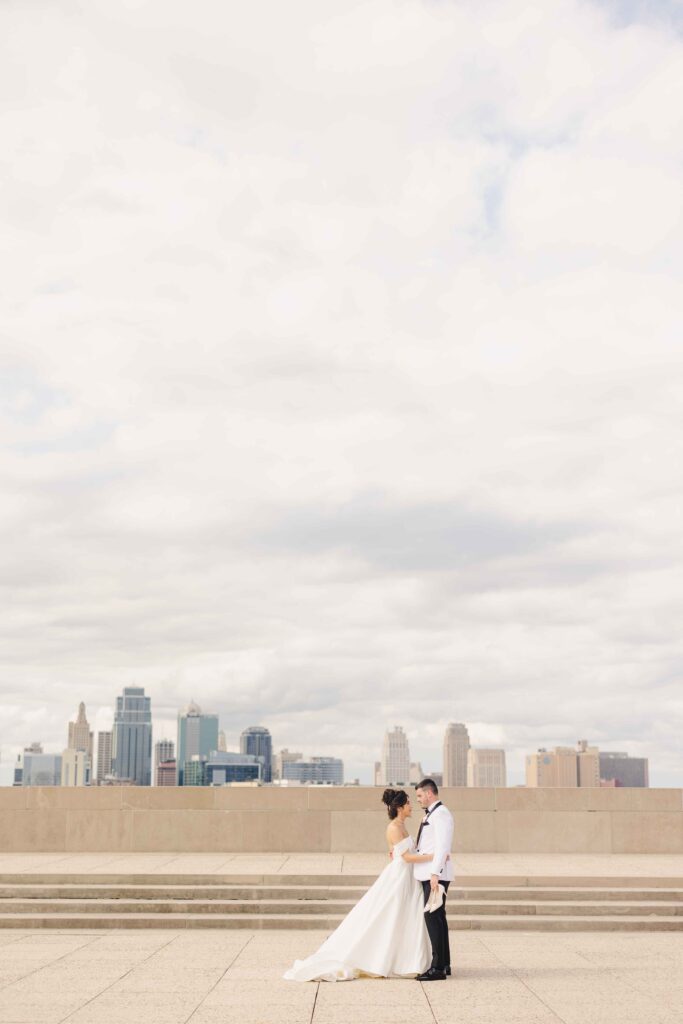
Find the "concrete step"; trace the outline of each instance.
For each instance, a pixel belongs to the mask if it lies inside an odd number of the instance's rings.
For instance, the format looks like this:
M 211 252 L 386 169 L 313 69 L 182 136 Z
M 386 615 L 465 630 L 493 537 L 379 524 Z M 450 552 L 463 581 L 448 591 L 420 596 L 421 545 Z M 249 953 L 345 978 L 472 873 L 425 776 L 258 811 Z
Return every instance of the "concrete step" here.
M 153 929 L 215 928 L 260 930 L 273 929 L 332 931 L 342 921 L 343 916 L 302 915 L 271 915 L 255 916 L 244 914 L 168 914 L 164 915 L 126 914 L 100 916 L 92 914 L 65 914 L 3 914 L 0 926 L 6 928 L 48 928 L 96 930 L 148 928 Z M 651 915 L 640 917 L 570 917 L 531 915 L 524 918 L 494 915 L 455 916 L 449 919 L 449 930 L 585 931 L 683 931 L 683 917 L 663 918 Z
M 5 913 L 40 913 L 135 914 L 141 913 L 170 914 L 247 914 L 256 915 L 347 914 L 355 904 L 356 900 L 304 899 L 297 900 L 263 899 L 217 900 L 181 899 L 62 899 L 0 899 L 0 923 Z M 486 902 L 459 900 L 448 904 L 448 914 L 457 916 L 486 915 L 635 916 L 655 915 L 662 917 L 683 916 L 683 903 L 652 902 L 648 903 L 598 901 L 570 903 L 566 901 L 543 901 L 525 900 Z
M 0 875 L 0 928 L 189 928 L 313 928 L 331 932 L 375 879 L 362 875 L 252 875 L 190 876 L 174 874 L 160 875 L 61 874 Z M 449 891 L 449 922 L 452 929 L 500 928 L 526 930 L 677 930 L 683 927 L 683 885 L 647 885 L 641 877 L 633 885 L 623 878 L 601 879 L 600 886 L 583 877 L 552 879 L 557 884 L 513 884 L 508 880 L 480 876 L 466 880 L 459 878 Z
M 507 888 L 481 888 L 471 887 L 465 888 L 453 884 L 449 887 L 448 896 L 449 903 L 456 899 L 499 900 L 532 899 L 536 901 L 597 901 L 595 900 L 654 902 L 683 903 L 683 889 L 627 888 L 568 888 L 538 889 L 531 887 Z
M 289 875 L 271 874 L 220 874 L 106 873 L 102 872 L 78 873 L 60 873 L 38 871 L 30 873 L 0 873 L 0 885 L 30 884 L 129 885 L 201 886 L 205 887 L 224 886 L 245 886 L 251 888 L 255 886 L 328 886 L 346 888 L 369 887 L 376 879 L 378 875 L 304 874 Z
M 93 883 L 86 885 L 62 884 L 26 884 L 0 885 L 0 899 L 22 898 L 27 899 L 158 899 L 245 900 L 249 899 L 334 900 L 358 901 L 368 887 L 340 887 L 309 885 L 285 886 L 176 885 L 121 885 Z M 451 884 L 448 897 L 450 904 L 457 900 L 524 901 L 605 901 L 683 903 L 683 889 L 531 889 L 527 887 L 513 888 L 465 888 Z
M 101 885 L 97 884 L 81 885 L 54 885 L 0 885 L 0 899 L 22 898 L 27 899 L 155 899 L 159 898 L 219 900 L 232 899 L 290 899 L 294 900 L 321 899 L 337 899 L 355 902 L 367 891 L 367 887 L 295 886 L 280 887 L 274 886 L 199 886 Z
M 251 888 L 255 886 L 320 886 L 366 888 L 376 880 L 376 874 L 341 875 L 297 874 L 224 874 L 134 873 L 58 873 L 41 871 L 29 873 L 0 873 L 0 885 L 27 884 L 133 885 L 200 886 L 206 887 L 239 885 Z M 459 875 L 456 880 L 460 888 L 488 888 L 498 890 L 503 888 L 564 889 L 660 889 L 683 890 L 683 877 L 633 876 L 529 876 Z

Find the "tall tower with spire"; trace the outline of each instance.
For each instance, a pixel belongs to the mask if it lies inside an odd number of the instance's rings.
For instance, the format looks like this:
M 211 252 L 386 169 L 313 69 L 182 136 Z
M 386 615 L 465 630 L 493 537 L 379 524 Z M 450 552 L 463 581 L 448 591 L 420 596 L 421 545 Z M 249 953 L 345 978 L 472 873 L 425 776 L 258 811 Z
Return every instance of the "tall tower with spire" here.
M 89 723 L 86 716 L 85 703 L 80 701 L 76 722 L 68 722 L 68 738 L 67 749 L 76 750 L 87 752 L 92 763 L 93 751 L 93 733 L 90 729 Z

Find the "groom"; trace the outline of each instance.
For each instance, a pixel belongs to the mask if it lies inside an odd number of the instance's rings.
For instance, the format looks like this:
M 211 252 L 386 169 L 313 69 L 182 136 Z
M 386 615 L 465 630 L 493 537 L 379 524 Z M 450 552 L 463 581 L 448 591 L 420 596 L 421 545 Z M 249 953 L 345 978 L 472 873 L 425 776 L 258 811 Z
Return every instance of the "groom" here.
M 422 779 L 416 788 L 416 796 L 420 805 L 426 813 L 420 825 L 416 841 L 417 853 L 432 854 L 432 860 L 414 864 L 414 877 L 422 884 L 425 906 L 431 893 L 440 883 L 446 892 L 453 877 L 453 869 L 450 855 L 453 832 L 453 819 L 451 814 L 438 798 L 438 787 L 432 779 Z M 421 981 L 442 980 L 451 974 L 449 936 L 445 908 L 445 892 L 443 903 L 437 910 L 425 912 L 425 920 L 432 948 L 432 963 L 430 968 L 417 979 Z

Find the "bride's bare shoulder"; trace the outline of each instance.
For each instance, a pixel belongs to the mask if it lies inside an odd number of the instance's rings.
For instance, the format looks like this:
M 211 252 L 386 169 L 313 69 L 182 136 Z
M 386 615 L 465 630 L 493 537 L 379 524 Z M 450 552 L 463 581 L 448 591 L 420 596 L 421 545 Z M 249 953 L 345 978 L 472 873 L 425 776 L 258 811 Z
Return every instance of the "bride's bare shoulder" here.
M 395 821 L 391 821 L 387 827 L 386 832 L 387 840 L 393 844 L 398 843 L 405 836 L 405 832 L 399 823 Z

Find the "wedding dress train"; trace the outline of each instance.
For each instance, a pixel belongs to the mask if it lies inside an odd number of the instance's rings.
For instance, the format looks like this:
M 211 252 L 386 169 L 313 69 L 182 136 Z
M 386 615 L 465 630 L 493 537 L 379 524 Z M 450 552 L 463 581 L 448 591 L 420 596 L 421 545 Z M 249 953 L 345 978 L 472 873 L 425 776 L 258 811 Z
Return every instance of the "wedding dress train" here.
M 283 975 L 286 980 L 303 981 L 321 980 L 328 981 L 352 980 L 362 975 L 389 977 L 417 975 L 428 969 L 433 957 L 424 918 L 424 900 L 421 886 L 413 878 L 412 866 L 403 860 L 402 853 L 416 848 L 412 837 L 407 837 L 393 847 L 393 858 L 370 888 L 316 952 L 304 960 L 299 960 Z

